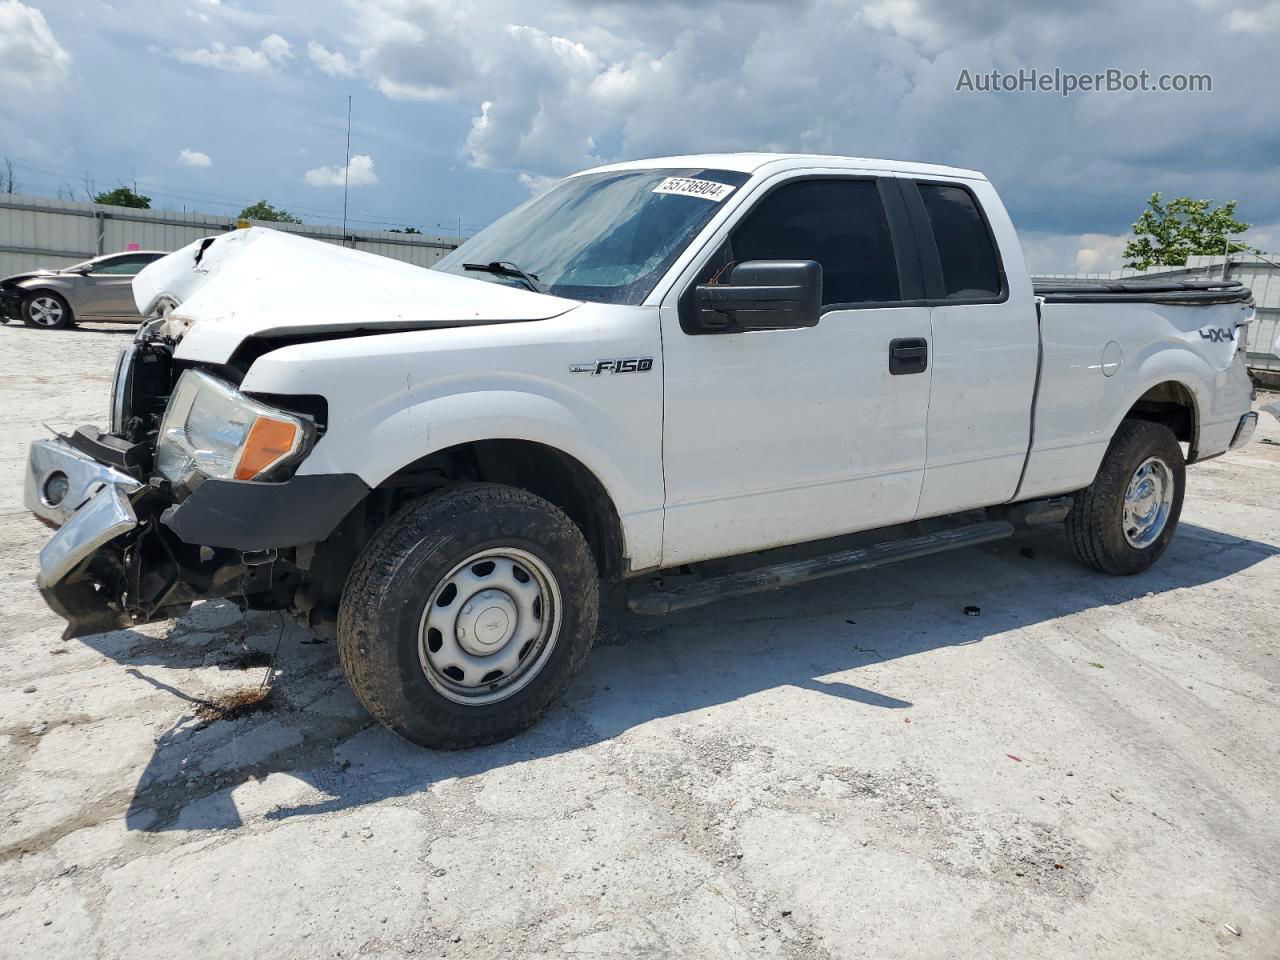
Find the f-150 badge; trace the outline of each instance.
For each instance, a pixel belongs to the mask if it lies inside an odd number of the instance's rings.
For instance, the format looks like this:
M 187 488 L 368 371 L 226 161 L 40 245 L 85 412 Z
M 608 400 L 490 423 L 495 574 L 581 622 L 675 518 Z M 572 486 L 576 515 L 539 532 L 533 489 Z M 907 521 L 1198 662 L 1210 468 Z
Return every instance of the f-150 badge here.
M 594 376 L 606 373 L 613 374 L 647 372 L 653 368 L 653 357 L 648 357 L 635 358 L 601 359 L 593 362 L 571 364 L 570 373 L 588 373 Z

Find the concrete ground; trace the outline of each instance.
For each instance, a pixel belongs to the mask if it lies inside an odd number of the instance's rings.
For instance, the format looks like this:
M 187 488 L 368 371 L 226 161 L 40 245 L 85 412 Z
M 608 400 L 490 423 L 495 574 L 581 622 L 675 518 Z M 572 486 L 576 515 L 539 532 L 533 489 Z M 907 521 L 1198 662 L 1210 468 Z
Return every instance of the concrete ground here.
M 1143 577 L 1112 580 L 1075 565 L 1060 534 L 1047 532 L 659 620 L 626 619 L 609 630 L 565 702 L 532 732 L 491 748 L 445 755 L 413 748 L 373 724 L 350 695 L 332 647 L 277 619 L 210 602 L 181 620 L 66 643 L 32 586 L 36 554 L 49 532 L 20 507 L 25 445 L 45 429 L 104 420 L 113 355 L 128 331 L 49 332 L 0 327 L 0 561 L 0 956 L 17 958 L 324 957 L 1011 957 L 1280 957 L 1280 425 L 1267 415 L 1252 446 L 1191 470 L 1182 527 L 1164 560 Z M 227 718 L 215 706 L 258 687 L 279 641 L 268 711 Z

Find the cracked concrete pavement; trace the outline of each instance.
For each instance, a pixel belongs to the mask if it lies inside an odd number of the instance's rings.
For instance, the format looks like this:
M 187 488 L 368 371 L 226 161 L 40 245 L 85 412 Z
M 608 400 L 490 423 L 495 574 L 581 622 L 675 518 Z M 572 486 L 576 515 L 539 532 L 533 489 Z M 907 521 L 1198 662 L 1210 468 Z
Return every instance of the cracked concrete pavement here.
M 1162 563 L 1137 579 L 1110 579 L 1077 567 L 1055 531 L 658 619 L 613 623 L 564 703 L 528 734 L 490 748 L 443 755 L 413 748 L 371 723 L 347 689 L 332 648 L 270 614 L 241 615 L 228 603 L 199 604 L 185 619 L 66 643 L 32 586 L 36 554 L 49 532 L 20 507 L 25 445 L 44 429 L 104 420 L 113 355 L 128 333 L 100 326 L 63 333 L 0 327 L 5 422 L 0 468 L 0 958 L 339 957 L 861 957 L 1275 957 L 1280 954 L 1280 711 L 1280 424 L 1266 416 L 1251 447 L 1191 469 L 1183 526 Z M 280 636 L 268 710 L 221 715 L 209 705 L 256 688 Z

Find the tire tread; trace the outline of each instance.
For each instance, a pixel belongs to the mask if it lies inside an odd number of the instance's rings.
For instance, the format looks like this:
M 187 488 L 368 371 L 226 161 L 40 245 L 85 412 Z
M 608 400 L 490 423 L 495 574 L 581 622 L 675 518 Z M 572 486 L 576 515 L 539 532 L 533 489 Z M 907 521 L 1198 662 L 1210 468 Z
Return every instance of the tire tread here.
M 359 701 L 376 718 L 402 737 L 434 749 L 460 749 L 500 741 L 535 723 L 564 693 L 589 652 L 595 631 L 599 587 L 590 550 L 580 530 L 560 509 L 523 489 L 488 482 L 455 486 L 401 508 L 374 534 L 350 570 L 339 611 L 338 648 L 340 662 Z M 550 519 L 571 544 L 570 564 L 581 574 L 575 583 L 561 584 L 564 605 L 578 604 L 586 620 L 587 641 L 574 643 L 563 623 L 557 643 L 572 643 L 569 659 L 535 702 L 523 707 L 515 718 L 499 713 L 448 723 L 426 732 L 414 718 L 403 716 L 403 681 L 386 645 L 367 635 L 369 626 L 379 624 L 394 599 L 391 595 L 395 577 L 425 541 L 435 546 L 451 537 L 447 529 L 478 513 L 503 508 L 534 509 Z M 512 696 L 513 702 L 527 691 Z
M 1098 571 L 1115 575 L 1131 575 L 1147 569 L 1163 553 L 1179 519 L 1185 484 L 1185 465 L 1180 448 L 1172 432 L 1164 425 L 1143 420 L 1125 419 L 1110 444 L 1092 484 L 1074 495 L 1072 507 L 1065 521 L 1065 528 L 1072 551 L 1080 562 Z M 1175 488 L 1173 505 L 1164 532 L 1154 543 L 1140 550 L 1128 545 L 1119 529 L 1111 529 L 1117 511 L 1122 510 L 1122 501 L 1132 472 L 1143 459 L 1158 454 L 1164 458 L 1173 472 Z

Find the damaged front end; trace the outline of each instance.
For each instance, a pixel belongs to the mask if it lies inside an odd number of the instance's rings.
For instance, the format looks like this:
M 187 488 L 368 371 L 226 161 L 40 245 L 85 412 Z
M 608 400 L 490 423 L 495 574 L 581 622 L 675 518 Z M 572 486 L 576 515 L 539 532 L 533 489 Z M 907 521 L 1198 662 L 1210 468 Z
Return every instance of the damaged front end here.
M 278 572 L 246 564 L 243 552 L 184 543 L 163 521 L 164 514 L 176 505 L 166 483 L 146 480 L 139 469 L 106 461 L 122 451 L 135 451 L 137 447 L 85 426 L 70 435 L 32 444 L 24 495 L 29 510 L 59 529 L 40 552 L 37 586 L 50 607 L 67 621 L 64 640 L 180 615 L 197 599 L 263 594 L 284 586 Z M 85 451 L 96 447 L 101 460 Z
M 158 332 L 161 326 L 144 325 L 136 340 L 122 351 L 113 383 L 110 431 L 89 427 L 31 444 L 24 494 L 26 507 L 58 531 L 41 551 L 37 584 L 48 605 L 68 622 L 64 640 L 181 615 L 196 600 L 233 597 L 242 607 L 281 609 L 294 607 L 307 574 L 297 567 L 298 547 L 321 542 L 369 490 L 358 477 L 347 475 L 294 476 L 295 469 L 324 428 L 314 415 L 287 410 L 241 393 L 235 385 L 204 370 L 174 362 L 173 343 Z

